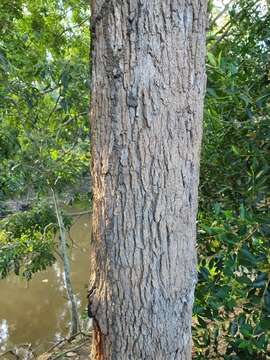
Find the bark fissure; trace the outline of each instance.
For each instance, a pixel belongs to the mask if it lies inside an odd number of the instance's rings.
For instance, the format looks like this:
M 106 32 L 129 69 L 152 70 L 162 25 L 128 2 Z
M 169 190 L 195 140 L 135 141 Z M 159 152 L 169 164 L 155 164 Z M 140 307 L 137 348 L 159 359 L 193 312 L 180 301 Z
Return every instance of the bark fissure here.
M 196 274 L 195 228 L 201 135 L 202 109 L 204 86 L 204 47 L 206 8 L 206 0 L 113 0 L 107 1 L 95 0 L 92 8 L 94 33 L 93 37 L 91 119 L 92 142 L 93 213 L 91 260 L 91 286 L 96 289 L 91 296 L 91 312 L 94 318 L 95 338 L 92 351 L 92 359 L 191 359 L 191 315 Z

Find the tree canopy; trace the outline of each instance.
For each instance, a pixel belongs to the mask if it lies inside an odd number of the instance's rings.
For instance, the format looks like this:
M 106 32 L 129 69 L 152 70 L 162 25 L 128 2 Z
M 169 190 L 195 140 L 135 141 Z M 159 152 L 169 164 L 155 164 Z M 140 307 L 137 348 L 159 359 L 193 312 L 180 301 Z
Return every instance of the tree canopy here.
M 1 119 L 0 138 L 1 160 L 0 189 L 2 199 L 27 193 L 30 189 L 36 192 L 46 192 L 47 185 L 63 190 L 63 186 L 75 183 L 82 172 L 86 172 L 88 164 L 88 124 L 87 115 L 88 111 L 89 73 L 89 12 L 85 1 L 15 1 L 3 0 L 0 5 L 0 28 L 1 32 L 0 51 L 0 115 Z
M 0 258 L 0 273 L 3 278 L 12 270 L 29 278 L 33 273 L 46 267 L 54 261 L 53 249 L 58 246 L 53 241 L 53 236 L 57 230 L 56 217 L 46 198 L 51 188 L 60 193 L 72 187 L 88 174 L 89 160 L 89 129 L 88 125 L 89 79 L 89 11 L 86 1 L 17 1 L 3 0 L 0 5 L 0 120 L 0 208 L 3 216 L 7 216 L 0 224 L 1 237 Z M 21 198 L 27 204 L 25 212 L 8 215 L 6 206 L 7 201 Z

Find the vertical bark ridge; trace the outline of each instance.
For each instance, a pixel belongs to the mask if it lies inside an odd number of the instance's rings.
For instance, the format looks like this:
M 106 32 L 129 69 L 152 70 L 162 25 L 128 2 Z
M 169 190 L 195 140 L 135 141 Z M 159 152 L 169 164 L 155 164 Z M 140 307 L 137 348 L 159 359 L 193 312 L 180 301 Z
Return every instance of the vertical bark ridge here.
M 96 339 L 93 343 L 92 359 L 155 359 L 182 360 L 191 359 L 191 317 L 194 288 L 196 281 L 195 223 L 196 219 L 200 148 L 202 132 L 202 113 L 205 77 L 204 56 L 206 0 L 111 0 L 107 1 L 95 0 L 92 5 L 92 28 L 93 38 L 92 67 L 92 92 L 90 117 L 92 138 L 93 226 L 91 258 L 91 286 L 94 290 L 90 300 L 94 318 Z

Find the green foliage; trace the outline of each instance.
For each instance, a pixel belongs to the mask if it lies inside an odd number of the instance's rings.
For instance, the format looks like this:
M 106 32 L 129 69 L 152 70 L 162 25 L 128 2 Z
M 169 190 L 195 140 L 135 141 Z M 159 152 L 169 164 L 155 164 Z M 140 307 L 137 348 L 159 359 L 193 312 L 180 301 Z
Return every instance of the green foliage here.
M 85 0 L 0 0 L 0 30 L 1 34 L 0 45 L 0 197 L 1 215 L 6 216 L 5 202 L 11 198 L 29 198 L 34 200 L 37 205 L 30 211 L 7 216 L 0 224 L 0 276 L 5 277 L 12 270 L 28 278 L 35 272 L 43 269 L 54 261 L 53 251 L 57 244 L 53 241 L 57 227 L 53 211 L 42 203 L 44 195 L 48 196 L 52 187 L 57 194 L 71 188 L 88 173 L 89 159 L 88 116 L 89 90 L 89 4 Z
M 54 262 L 53 249 L 54 245 L 53 238 L 57 229 L 55 215 L 50 207 L 43 206 L 24 212 L 18 213 L 8 216 L 0 222 L 0 277 L 3 278 L 7 276 L 10 271 L 14 271 L 16 275 L 21 274 L 28 279 L 31 278 L 32 274 L 43 269 Z
M 202 255 L 200 260 L 199 281 L 197 288 L 196 304 L 194 311 L 198 324 L 196 328 L 197 335 L 195 339 L 198 350 L 202 352 L 203 356 L 209 356 L 211 349 L 217 353 L 221 351 L 220 347 L 226 344 L 225 355 L 236 354 L 239 357 L 225 357 L 223 358 L 246 359 L 266 353 L 270 332 L 270 309 L 269 305 L 270 296 L 269 285 L 270 263 L 270 254 L 266 251 L 270 246 L 270 222 L 268 217 L 249 212 L 241 206 L 239 211 L 233 211 L 223 210 L 219 204 L 215 204 L 212 217 L 203 218 L 204 214 L 200 213 L 199 251 Z M 221 346 L 219 340 L 221 337 L 223 341 Z
M 270 217 L 269 211 L 270 167 L 269 162 L 270 126 L 269 106 L 270 91 L 269 70 L 270 18 L 268 14 L 261 11 L 260 2 L 245 0 L 230 8 L 228 17 L 224 20 L 226 33 L 222 40 L 214 35 L 219 29 L 213 24 L 210 30 L 207 60 L 208 81 L 205 105 L 205 133 L 202 160 L 200 198 L 198 251 L 199 255 L 199 278 L 194 309 L 194 339 L 196 359 L 267 359 L 270 354 L 270 283 Z
M 54 241 L 58 227 L 56 216 L 52 207 L 42 203 L 30 210 L 13 214 L 6 217 L 0 221 L 0 278 L 4 278 L 12 271 L 17 275 L 21 275 L 29 280 L 35 272 L 45 269 L 47 266 L 52 265 L 55 260 L 54 254 L 54 250 L 57 245 Z M 64 224 L 67 229 L 72 225 L 70 218 L 64 216 Z
M 209 27 L 207 57 L 208 82 L 205 103 L 205 124 L 201 171 L 200 204 L 198 222 L 199 283 L 197 287 L 194 311 L 194 359 L 269 359 L 270 327 L 270 238 L 269 189 L 270 167 L 269 163 L 270 143 L 270 87 L 269 68 L 270 18 L 268 13 L 262 10 L 261 1 L 249 0 L 239 0 L 232 2 L 226 15 L 215 21 L 216 11 L 213 1 L 209 1 L 209 10 L 212 14 Z M 88 120 L 89 66 L 88 61 L 89 41 L 87 1 L 77 0 L 0 0 L 0 195 L 2 202 L 14 196 L 23 196 L 27 191 L 40 197 L 51 188 L 59 192 L 72 185 L 88 171 Z M 36 272 L 53 263 L 55 246 L 54 239 L 57 228 L 55 215 L 51 208 L 41 204 L 28 211 L 8 216 L 0 222 L 0 277 L 5 277 L 12 271 L 29 279 Z
M 14 195 L 24 194 L 26 190 L 45 193 L 48 186 L 55 186 L 59 192 L 70 185 L 87 172 L 89 160 L 88 141 L 88 127 L 89 61 L 88 53 L 89 41 L 87 2 L 83 1 L 21 1 L 17 0 L 5 1 L 0 4 L 1 17 L 0 22 L 1 33 L 0 48 L 0 177 L 0 196 L 4 199 Z

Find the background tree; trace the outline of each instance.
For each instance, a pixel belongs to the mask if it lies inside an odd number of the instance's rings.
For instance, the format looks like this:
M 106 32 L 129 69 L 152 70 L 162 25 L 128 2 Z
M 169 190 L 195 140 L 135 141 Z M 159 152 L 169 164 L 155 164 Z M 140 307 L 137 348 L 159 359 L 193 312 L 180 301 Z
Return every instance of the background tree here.
M 93 204 L 90 305 L 94 320 L 93 359 L 191 359 L 191 318 L 194 288 L 196 281 L 196 259 L 195 248 L 197 197 L 203 101 L 205 83 L 204 64 L 206 1 L 174 2 L 161 0 L 144 2 L 131 0 L 126 2 L 110 1 L 93 1 L 92 6 L 92 88 L 91 111 Z
M 269 146 L 270 134 L 269 101 L 270 95 L 269 64 L 270 18 L 263 1 L 242 0 L 231 2 L 218 25 L 213 22 L 208 34 L 208 81 L 204 117 L 204 137 L 202 157 L 199 218 L 199 283 L 196 290 L 194 313 L 194 335 L 196 354 L 195 359 L 267 359 L 270 354 L 269 344 L 270 336 L 270 298 L 269 277 L 270 271 L 269 244 L 269 189 Z
M 88 172 L 88 93 L 89 85 L 88 62 L 89 32 L 88 25 L 89 13 L 86 1 L 58 1 L 2 0 L 0 6 L 0 120 L 0 213 L 4 219 L 0 223 L 0 276 L 5 278 L 11 270 L 29 280 L 35 272 L 43 269 L 55 261 L 55 253 L 59 246 L 54 240 L 57 230 L 60 235 L 60 252 L 64 265 L 64 281 L 72 311 L 71 333 L 76 333 L 78 329 L 78 316 L 76 310 L 76 302 L 72 289 L 69 273 L 69 263 L 65 233 L 65 226 L 70 226 L 71 221 L 62 215 L 58 199 L 58 195 L 68 190 L 71 198 L 80 187 L 78 183 Z M 22 203 L 15 211 L 26 210 L 22 213 L 9 214 L 11 208 L 6 205 L 12 201 Z

